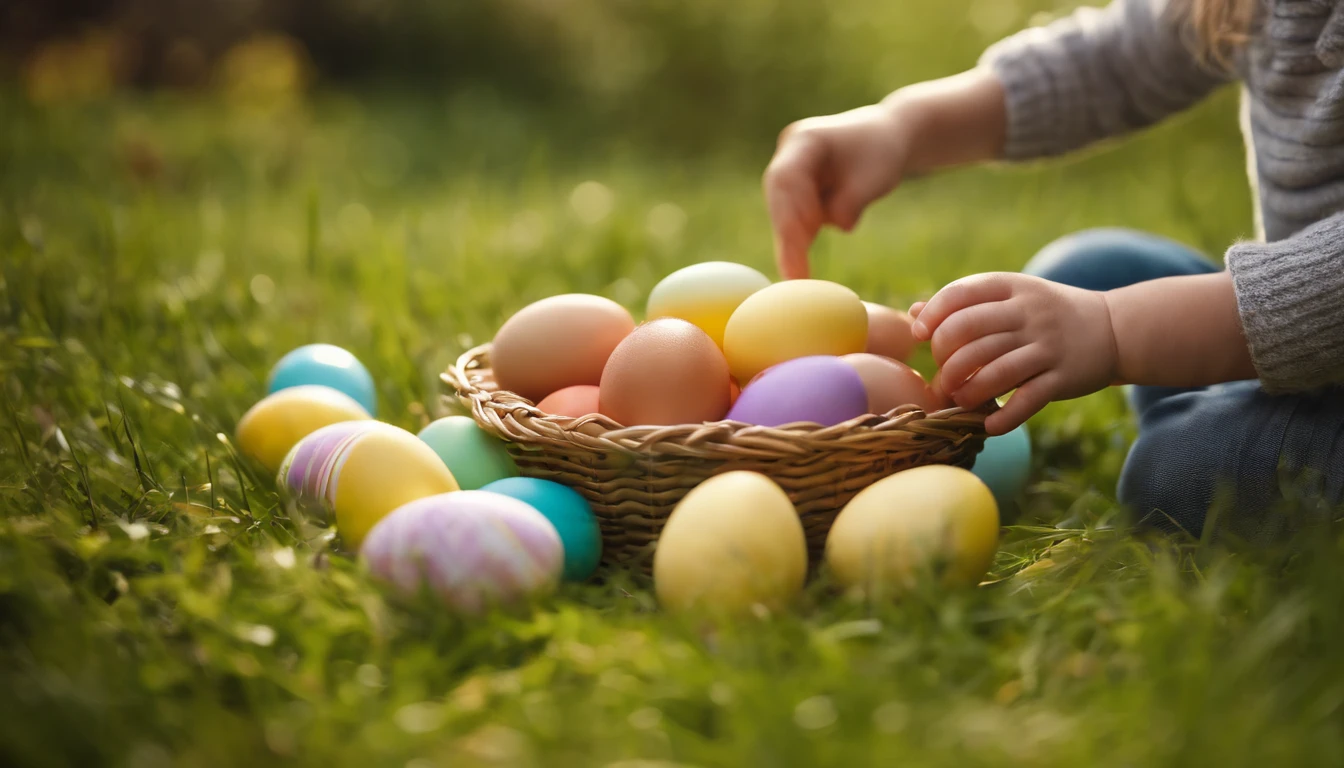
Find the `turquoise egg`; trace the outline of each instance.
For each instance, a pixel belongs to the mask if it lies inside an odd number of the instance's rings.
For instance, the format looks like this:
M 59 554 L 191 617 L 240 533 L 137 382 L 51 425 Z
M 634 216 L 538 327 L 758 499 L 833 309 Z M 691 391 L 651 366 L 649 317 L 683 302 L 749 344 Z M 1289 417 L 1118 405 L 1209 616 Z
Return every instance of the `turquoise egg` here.
M 280 359 L 271 370 L 268 378 L 267 391 L 272 393 L 291 387 L 303 385 L 323 385 L 342 392 L 351 397 L 366 409 L 370 415 L 376 415 L 377 398 L 374 380 L 365 366 L 348 351 L 330 344 L 311 344 L 293 350 Z
M 986 440 L 983 450 L 978 455 L 972 470 L 990 489 L 1001 509 L 1017 498 L 1027 482 L 1031 466 L 1031 445 L 1027 427 L 1023 425 L 1004 435 L 990 437 Z
M 487 433 L 469 416 L 450 416 L 434 421 L 417 434 L 446 464 L 463 490 L 477 490 L 497 480 L 517 476 L 519 472 L 501 440 Z
M 590 577 L 600 561 L 602 546 L 600 529 L 591 507 L 583 497 L 573 490 L 556 482 L 536 478 L 517 477 L 495 481 L 480 490 L 512 497 L 522 501 L 535 508 L 555 526 L 564 548 L 563 578 L 567 581 L 580 582 Z

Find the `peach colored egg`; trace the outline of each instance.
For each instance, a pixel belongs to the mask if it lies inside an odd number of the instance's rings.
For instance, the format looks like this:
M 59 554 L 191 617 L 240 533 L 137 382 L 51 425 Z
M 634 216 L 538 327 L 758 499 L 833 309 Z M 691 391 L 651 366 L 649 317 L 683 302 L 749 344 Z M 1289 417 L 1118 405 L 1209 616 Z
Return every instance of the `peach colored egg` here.
M 730 396 L 729 401 L 730 407 L 736 403 L 741 393 L 741 388 L 738 384 L 735 379 L 730 378 L 729 382 L 730 392 Z
M 641 325 L 616 347 L 601 377 L 599 411 L 625 426 L 690 424 L 721 420 L 730 408 L 730 376 L 727 362 L 712 339 L 700 328 L 684 320 L 664 317 Z
M 491 356 L 493 371 L 498 386 L 535 402 L 558 390 L 575 385 L 598 385 L 611 352 L 634 328 L 634 321 L 626 309 L 609 299 L 589 294 L 564 294 L 534 302 L 516 313 L 501 327 L 494 340 Z
M 886 357 L 903 362 L 908 360 L 916 344 L 911 332 L 912 319 L 907 313 L 878 304 L 869 302 L 863 302 L 868 316 L 868 332 L 866 352 Z
M 929 387 L 919 372 L 896 360 L 870 353 L 858 353 L 842 356 L 842 360 L 856 370 L 863 382 L 868 398 L 869 413 L 883 415 L 900 406 L 912 404 L 928 411 L 936 409 Z
M 576 418 L 599 413 L 599 387 L 595 385 L 575 385 L 554 392 L 547 396 L 538 404 L 538 408 L 547 414 Z

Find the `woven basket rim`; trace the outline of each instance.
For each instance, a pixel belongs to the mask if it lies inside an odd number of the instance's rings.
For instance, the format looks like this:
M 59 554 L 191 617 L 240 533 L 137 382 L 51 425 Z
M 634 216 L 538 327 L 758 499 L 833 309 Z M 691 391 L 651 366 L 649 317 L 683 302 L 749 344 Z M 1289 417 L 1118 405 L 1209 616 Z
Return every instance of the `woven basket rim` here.
M 976 409 L 953 407 L 929 413 L 915 405 L 901 406 L 885 414 L 867 414 L 829 427 L 807 422 L 768 427 L 727 420 L 670 426 L 624 426 L 599 413 L 577 418 L 544 413 L 533 402 L 513 392 L 493 388 L 488 365 L 492 343 L 485 343 L 467 350 L 439 377 L 479 420 L 485 419 L 508 437 L 525 436 L 545 442 L 639 453 L 672 451 L 689 455 L 739 449 L 749 454 L 774 453 L 802 453 L 810 450 L 799 443 L 862 447 L 892 431 L 916 432 L 959 442 L 968 437 L 968 431 L 982 430 L 984 418 L 999 408 L 993 400 Z

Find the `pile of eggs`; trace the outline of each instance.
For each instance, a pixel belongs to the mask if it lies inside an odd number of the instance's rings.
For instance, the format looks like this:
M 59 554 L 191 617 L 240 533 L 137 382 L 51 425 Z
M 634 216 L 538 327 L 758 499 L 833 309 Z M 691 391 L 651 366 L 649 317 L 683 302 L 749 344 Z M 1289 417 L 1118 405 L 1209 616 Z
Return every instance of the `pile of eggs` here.
M 521 477 L 503 444 L 467 416 L 450 416 L 433 421 L 416 434 L 376 419 L 376 393 L 370 373 L 352 354 L 338 347 L 322 344 L 298 348 L 275 364 L 268 381 L 269 394 L 244 414 L 235 430 L 238 449 L 275 476 L 283 498 L 296 508 L 333 521 L 344 545 L 358 552 L 373 574 L 405 594 L 427 589 L 448 606 L 469 614 L 550 591 L 562 580 L 583 581 L 593 575 L 601 556 L 601 535 L 591 507 L 576 491 L 552 481 Z
M 666 426 L 730 420 L 766 427 L 804 422 L 830 426 L 870 413 L 885 414 L 905 404 L 929 411 L 948 405 L 906 361 L 914 345 L 907 314 L 863 300 L 847 287 L 821 280 L 796 280 L 772 284 L 762 273 L 742 264 L 706 261 L 672 273 L 655 286 L 648 299 L 645 322 L 637 325 L 625 307 L 597 295 L 571 294 L 550 297 L 526 306 L 502 325 L 493 342 L 491 363 L 497 386 L 534 402 L 545 414 L 572 417 L 601 414 L 624 426 Z
M 765 427 L 801 423 L 831 425 L 909 405 L 929 412 L 948 405 L 906 361 L 914 348 L 908 315 L 863 300 L 845 286 L 815 279 L 772 283 L 756 269 L 727 262 L 707 262 L 676 271 L 658 284 L 649 297 L 645 322 L 637 325 L 627 309 L 603 297 L 575 293 L 551 297 L 526 306 L 499 328 L 490 359 L 497 386 L 531 400 L 543 413 L 575 418 L 599 413 L 624 426 L 698 424 L 726 419 Z M 267 395 L 238 421 L 235 440 L 240 451 L 273 474 L 288 505 L 328 519 L 375 576 L 404 594 L 427 590 L 452 609 L 473 613 L 550 591 L 562 581 L 584 581 L 594 573 L 601 556 L 601 534 L 590 504 L 575 491 L 552 481 L 522 477 L 503 443 L 465 415 L 438 419 L 415 434 L 377 419 L 374 379 L 355 357 L 339 347 L 316 343 L 282 357 L 269 374 Z M 1000 504 L 1020 491 L 1029 463 L 1029 444 L 1024 432 L 988 441 L 996 456 L 987 475 L 939 465 L 897 472 L 862 491 L 841 510 L 826 540 L 825 565 L 840 585 L 868 596 L 907 591 L 924 575 L 948 585 L 977 583 L 987 572 L 997 544 Z M 655 591 L 668 609 L 742 610 L 756 606 L 783 607 L 804 585 L 808 555 L 800 518 L 788 496 L 766 475 L 738 471 L 715 476 L 696 487 L 675 506 L 660 536 L 653 561 Z

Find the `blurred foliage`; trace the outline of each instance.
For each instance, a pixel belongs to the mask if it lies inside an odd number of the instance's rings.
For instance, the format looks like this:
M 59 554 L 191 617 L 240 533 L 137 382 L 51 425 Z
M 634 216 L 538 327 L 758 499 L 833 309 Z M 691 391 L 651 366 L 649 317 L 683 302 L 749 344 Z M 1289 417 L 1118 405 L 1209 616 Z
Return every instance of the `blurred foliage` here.
M 328 84 L 359 82 L 380 89 L 416 89 L 426 93 L 486 92 L 494 98 L 548 108 L 549 119 L 578 122 L 601 135 L 627 134 L 675 149 L 696 149 L 738 139 L 759 144 L 793 119 L 869 103 L 902 84 L 952 73 L 973 64 L 985 45 L 1044 14 L 1077 4 L 1044 0 L 977 0 L 956 4 L 862 0 L 741 0 L 727 3 L 714 0 L 287 0 L 217 0 L 187 4 L 161 0 L 122 0 L 99 5 L 68 0 L 14 0 L 6 10 L 12 70 L 26 78 L 31 95 L 40 98 L 87 92 L 118 82 L 199 87 L 218 81 L 237 65 L 236 46 L 278 45 L 297 73 L 309 67 Z

